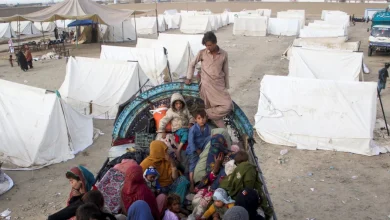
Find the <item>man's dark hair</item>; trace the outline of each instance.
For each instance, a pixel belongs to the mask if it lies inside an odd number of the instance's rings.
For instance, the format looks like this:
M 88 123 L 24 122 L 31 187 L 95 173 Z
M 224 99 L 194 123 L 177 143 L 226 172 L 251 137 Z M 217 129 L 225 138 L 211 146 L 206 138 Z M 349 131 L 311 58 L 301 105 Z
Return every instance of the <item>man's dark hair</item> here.
M 167 207 L 170 207 L 176 202 L 180 203 L 180 197 L 178 195 L 174 194 L 170 194 L 167 198 Z
M 385 63 L 385 68 L 389 68 L 390 67 L 390 63 Z
M 206 118 L 207 115 L 204 109 L 200 109 L 202 110 L 197 110 L 194 115 L 195 117 L 195 118 L 199 116 L 203 117 L 201 118 Z
M 91 203 L 87 203 L 80 206 L 77 210 L 76 215 L 76 219 L 79 220 L 90 220 L 94 219 L 99 220 L 103 220 L 104 218 L 101 213 L 101 212 L 97 206 L 95 204 Z
M 217 38 L 215 34 L 212 32 L 210 31 L 205 33 L 203 38 L 202 40 L 202 44 L 205 45 L 207 44 L 205 43 L 209 41 L 212 42 L 214 44 L 218 43 L 217 42 Z
M 82 197 L 83 202 L 86 203 L 91 203 L 95 204 L 99 209 L 103 208 L 105 203 L 104 202 L 104 198 L 102 194 L 99 190 L 92 190 L 88 192 Z
M 249 160 L 249 156 L 248 156 L 247 152 L 240 150 L 242 151 L 237 152 L 237 153 L 234 159 L 235 160 L 235 164 L 237 165 L 243 162 L 245 162 Z

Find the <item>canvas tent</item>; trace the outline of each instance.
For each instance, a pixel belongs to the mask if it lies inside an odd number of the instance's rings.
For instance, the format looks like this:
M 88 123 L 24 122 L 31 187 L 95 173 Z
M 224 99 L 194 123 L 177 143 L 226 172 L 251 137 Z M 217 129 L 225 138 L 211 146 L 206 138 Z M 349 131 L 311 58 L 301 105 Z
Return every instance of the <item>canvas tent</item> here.
M 91 115 L 95 118 L 104 119 L 115 119 L 118 110 L 118 106 L 126 101 L 139 91 L 140 88 L 147 82 L 148 78 L 142 71 L 137 62 L 126 62 L 122 61 L 102 60 L 93 58 L 75 57 L 77 58 L 70 57 L 67 64 L 65 79 L 59 90 L 62 97 L 66 102 L 80 112 L 86 115 Z
M 168 29 L 176 29 L 180 28 L 181 16 L 179 13 L 172 14 L 164 13 L 164 20 L 166 24 Z
M 172 40 L 175 41 L 176 39 L 180 41 L 185 40 L 189 43 L 192 54 L 194 57 L 197 56 L 198 52 L 206 47 L 202 44 L 203 35 L 193 35 L 185 34 L 187 35 L 179 34 L 167 34 L 161 33 L 158 38 L 159 40 L 166 41 Z
M 101 50 L 100 59 L 108 60 L 131 61 L 138 61 L 141 68 L 146 75 L 149 79 L 152 85 L 156 86 L 161 84 L 166 80 L 163 78 L 170 78 L 166 77 L 169 73 L 167 67 L 167 58 L 162 47 L 160 48 L 142 48 L 122 47 L 114 46 L 102 45 Z
M 104 25 L 100 25 L 101 32 L 103 35 L 103 40 L 106 42 L 120 42 L 136 40 L 136 33 L 133 19 L 129 19 L 122 22 L 122 24 L 118 25 L 109 25 L 111 26 Z
M 208 16 L 198 15 L 194 16 L 188 15 L 182 15 L 182 19 L 180 27 L 180 31 L 183 33 L 188 34 L 202 34 L 212 30 L 211 24 Z
M 157 24 L 156 17 L 139 17 L 141 18 L 136 18 L 136 24 L 132 24 L 135 26 L 136 26 L 137 36 L 138 34 L 145 35 L 156 34 L 157 32 Z
M 92 144 L 93 140 L 93 125 L 92 118 L 82 115 L 75 111 L 65 103 L 54 93 L 48 93 L 46 90 L 4 80 L 0 80 L 0 98 L 1 102 L 0 109 L 0 160 L 6 162 L 6 166 L 11 166 L 8 168 L 23 168 L 32 169 L 72 159 L 76 153 L 83 150 Z
M 362 70 L 363 62 L 363 52 L 354 52 L 339 50 L 313 49 L 294 47 L 292 49 L 292 53 L 289 64 L 289 72 L 288 76 L 295 77 L 335 80 L 342 81 L 359 81 L 360 76 L 362 80 L 363 74 Z
M 298 19 L 273 18 L 269 18 L 268 23 L 268 33 L 272 35 L 290 36 L 294 36 L 299 35 L 300 25 L 300 23 Z
M 293 40 L 293 42 L 291 46 L 284 52 L 282 57 L 285 58 L 289 59 L 291 55 L 292 51 L 291 53 L 293 47 L 298 47 L 316 49 L 338 50 L 344 50 L 352 52 L 356 52 L 359 51 L 360 45 L 360 41 L 356 42 L 344 42 L 344 39 L 334 38 L 298 38 Z
M 261 82 L 260 91 L 260 97 L 257 112 L 255 116 L 255 128 L 260 138 L 268 143 L 278 145 L 293 146 L 299 149 L 315 150 L 318 149 L 347 152 L 371 156 L 379 153 L 371 144 L 372 142 L 376 116 L 376 105 L 377 87 L 376 83 L 370 82 L 354 82 L 323 80 L 266 75 Z
M 16 36 L 14 31 L 9 23 L 0 23 L 0 39 L 8 39 Z
M 188 69 L 189 64 L 193 58 L 193 56 L 188 41 L 183 39 L 182 40 L 178 39 L 173 40 L 171 39 L 162 38 L 157 40 L 151 39 L 139 38 L 137 44 L 136 48 L 166 48 L 167 52 L 167 55 L 169 63 L 169 67 L 172 77 L 174 81 L 178 80 L 180 78 L 185 77 Z
M 56 26 L 54 22 L 35 22 L 34 25 L 38 30 L 42 32 L 42 31 L 45 32 L 53 32 Z
M 300 32 L 299 37 L 304 38 L 309 38 L 328 37 L 349 37 L 344 33 L 346 33 L 345 29 L 341 28 L 325 29 L 309 27 L 310 26 L 305 26 L 304 28 L 300 30 Z
M 13 22 L 11 22 L 12 29 L 18 34 L 25 35 L 34 35 L 41 34 L 40 30 L 38 30 L 34 24 L 30 21 L 23 21 L 19 22 L 15 21 Z
M 305 25 L 306 18 L 305 16 L 305 12 L 302 10 L 298 10 L 294 11 L 285 11 L 277 12 L 277 18 L 292 19 L 298 19 L 300 22 L 300 28 L 303 28 Z
M 268 24 L 268 18 L 266 17 L 261 16 L 255 17 L 244 17 L 240 16 L 242 17 L 235 18 L 235 20 L 233 28 L 233 35 L 240 36 L 266 36 L 267 32 Z

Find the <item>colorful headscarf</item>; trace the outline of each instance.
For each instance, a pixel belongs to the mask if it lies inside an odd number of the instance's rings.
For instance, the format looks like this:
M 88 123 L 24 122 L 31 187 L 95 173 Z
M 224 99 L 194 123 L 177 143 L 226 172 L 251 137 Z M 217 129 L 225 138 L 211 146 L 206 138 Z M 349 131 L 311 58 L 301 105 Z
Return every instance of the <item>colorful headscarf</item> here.
M 221 201 L 225 204 L 228 204 L 236 202 L 232 199 L 231 198 L 224 189 L 220 188 L 219 188 L 217 189 L 216 189 L 213 195 L 213 200 L 216 201 Z
M 128 214 L 126 220 L 152 220 L 154 219 L 151 213 L 151 210 L 149 206 L 146 202 L 142 200 L 138 200 L 133 203 L 128 210 Z
M 126 173 L 124 185 L 123 186 L 121 195 L 125 210 L 123 211 L 127 211 L 134 202 L 138 200 L 142 200 L 146 202 L 149 206 L 155 219 L 158 219 L 159 215 L 156 200 L 154 195 L 147 186 L 144 181 L 143 176 L 142 167 L 138 165 L 133 165 L 128 168 Z
M 172 177 L 171 163 L 167 160 L 165 156 L 168 148 L 164 142 L 155 140 L 157 141 L 152 141 L 150 145 L 150 153 L 148 157 L 144 159 L 140 165 L 141 165 L 143 172 L 151 166 L 155 167 L 159 174 L 160 174 L 159 178 L 159 182 L 162 187 L 170 186 L 173 182 Z
M 69 178 L 74 178 L 74 179 L 78 178 L 82 183 L 82 189 L 85 193 L 91 190 L 93 185 L 95 181 L 94 175 L 87 169 L 84 167 L 80 165 L 79 166 L 71 168 L 70 171 L 66 172 L 66 176 L 69 180 Z M 68 201 L 73 197 L 72 193 L 71 191 Z

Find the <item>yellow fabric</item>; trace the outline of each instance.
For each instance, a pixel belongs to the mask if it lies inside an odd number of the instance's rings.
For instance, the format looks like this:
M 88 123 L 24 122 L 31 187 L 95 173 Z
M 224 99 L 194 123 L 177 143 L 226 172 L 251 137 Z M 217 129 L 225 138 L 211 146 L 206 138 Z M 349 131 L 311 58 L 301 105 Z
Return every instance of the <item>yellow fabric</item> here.
M 164 142 L 160 141 L 153 141 L 150 145 L 150 152 L 149 156 L 142 161 L 140 165 L 142 167 L 143 171 L 143 172 L 150 166 L 152 166 L 156 168 L 160 175 L 158 180 L 161 186 L 164 187 L 171 185 L 173 183 L 172 176 L 171 164 L 165 157 L 168 148 Z
M 208 219 L 211 215 L 212 216 L 216 211 L 213 203 L 205 213 L 204 213 L 202 218 Z M 234 206 L 234 203 L 231 203 L 227 205 L 229 210 L 231 208 Z

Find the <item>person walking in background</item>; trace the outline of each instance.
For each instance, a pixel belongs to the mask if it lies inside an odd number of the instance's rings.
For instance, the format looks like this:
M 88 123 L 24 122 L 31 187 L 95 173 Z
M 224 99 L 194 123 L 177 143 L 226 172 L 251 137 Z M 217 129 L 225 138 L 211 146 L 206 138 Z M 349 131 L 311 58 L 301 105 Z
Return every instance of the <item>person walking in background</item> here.
M 59 36 L 58 32 L 58 28 L 56 26 L 54 30 L 55 39 L 58 40 Z
M 388 70 L 389 66 L 390 68 L 390 63 L 385 63 L 385 67 L 379 70 L 378 83 L 378 91 L 379 95 L 382 89 L 385 89 L 386 85 L 387 79 L 389 77 Z
M 29 49 L 28 45 L 25 45 L 25 55 L 27 63 L 29 66 L 31 70 L 33 68 L 32 59 L 32 55 L 30 50 Z
M 195 70 L 195 65 L 201 61 L 201 67 L 199 89 L 200 96 L 203 100 L 205 104 L 205 110 L 209 119 L 213 120 L 216 125 L 221 128 L 225 128 L 223 118 L 231 112 L 233 108 L 233 105 L 231 97 L 228 91 L 229 87 L 229 79 L 228 56 L 227 52 L 221 49 L 217 44 L 217 38 L 213 32 L 206 32 L 202 40 L 202 44 L 206 46 L 206 49 L 201 50 L 190 64 L 188 68 L 186 84 L 190 84 Z

